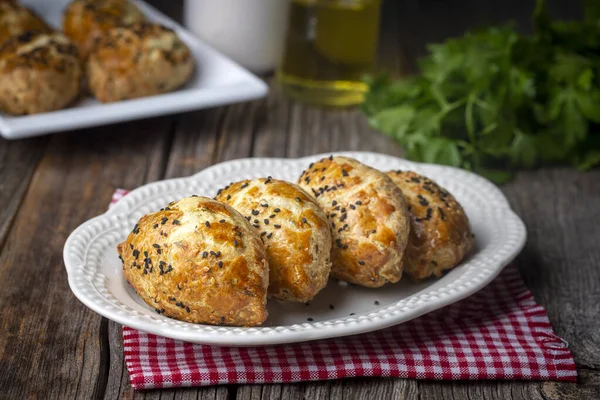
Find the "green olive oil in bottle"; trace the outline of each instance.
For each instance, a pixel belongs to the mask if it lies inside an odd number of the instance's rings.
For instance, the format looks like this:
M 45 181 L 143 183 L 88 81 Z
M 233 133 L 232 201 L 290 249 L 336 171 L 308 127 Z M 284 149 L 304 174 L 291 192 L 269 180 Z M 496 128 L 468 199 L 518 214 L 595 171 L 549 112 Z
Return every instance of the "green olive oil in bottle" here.
M 288 30 L 283 58 L 277 73 L 278 80 L 285 94 L 292 98 L 308 103 L 327 106 L 348 106 L 362 103 L 367 87 L 361 80 L 364 74 L 372 71 L 376 54 L 381 0 L 291 0 Z

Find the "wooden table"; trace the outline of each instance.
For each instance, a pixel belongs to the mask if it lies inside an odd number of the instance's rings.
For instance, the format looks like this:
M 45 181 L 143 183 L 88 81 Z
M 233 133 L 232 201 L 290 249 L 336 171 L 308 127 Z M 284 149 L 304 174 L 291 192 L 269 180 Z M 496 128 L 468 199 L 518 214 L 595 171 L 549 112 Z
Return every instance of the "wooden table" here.
M 402 155 L 401 149 L 390 140 L 369 128 L 358 110 L 329 111 L 306 107 L 283 98 L 275 86 L 267 98 L 247 103 L 21 141 L 0 141 L 0 245 L 0 398 L 79 399 L 95 398 L 202 399 L 315 399 L 319 398 L 354 399 L 415 398 L 560 399 L 600 399 L 600 169 L 584 174 L 569 168 L 550 168 L 520 173 L 514 181 L 502 187 L 513 208 L 526 221 L 530 240 L 516 262 L 537 301 L 546 308 L 556 333 L 568 341 L 578 366 L 578 383 L 497 381 L 480 382 L 443 382 L 394 379 L 358 379 L 282 385 L 246 385 L 138 392 L 131 390 L 123 360 L 121 327 L 86 308 L 69 290 L 61 252 L 68 234 L 82 222 L 104 211 L 115 188 L 133 188 L 151 181 L 190 175 L 212 164 L 229 159 L 256 156 L 297 157 L 326 151 L 363 150 Z M 382 17 L 381 64 L 393 72 L 413 70 L 415 57 L 424 52 L 424 44 L 457 34 L 468 28 L 515 18 L 526 30 L 531 6 L 515 0 L 477 1 L 388 0 Z M 177 19 L 181 16 L 181 1 L 156 0 L 152 3 Z M 577 12 L 569 1 L 551 3 L 554 14 L 565 15 Z

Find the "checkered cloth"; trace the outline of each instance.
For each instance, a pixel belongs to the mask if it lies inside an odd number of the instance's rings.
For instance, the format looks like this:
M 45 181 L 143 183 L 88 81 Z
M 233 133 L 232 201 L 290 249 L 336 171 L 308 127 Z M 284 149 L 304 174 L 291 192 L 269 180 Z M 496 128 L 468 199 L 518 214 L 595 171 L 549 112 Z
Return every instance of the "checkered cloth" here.
M 544 309 L 535 303 L 532 293 L 525 287 L 516 268 L 510 265 L 485 289 L 464 300 L 406 323 L 379 331 L 346 337 L 294 344 L 251 348 L 227 347 L 215 347 L 188 343 L 141 332 L 128 327 L 123 327 L 124 352 L 132 386 L 136 389 L 141 389 L 245 383 L 272 383 L 335 379 L 349 377 L 372 376 L 446 380 L 513 379 L 576 381 L 576 366 L 565 341 L 554 334 Z M 119 190 L 114 194 L 113 203 L 125 195 L 127 191 Z

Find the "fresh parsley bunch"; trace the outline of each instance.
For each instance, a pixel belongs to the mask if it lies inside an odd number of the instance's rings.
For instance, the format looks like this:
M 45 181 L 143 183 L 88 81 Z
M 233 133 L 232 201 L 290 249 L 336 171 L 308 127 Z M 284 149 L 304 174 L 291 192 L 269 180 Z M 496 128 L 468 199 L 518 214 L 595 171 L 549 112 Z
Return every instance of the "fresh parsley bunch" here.
M 404 147 L 408 158 L 420 161 L 458 166 L 478 172 L 499 183 L 509 180 L 514 169 L 534 167 L 541 164 L 571 164 L 585 170 L 600 164 L 600 15 L 600 1 L 589 0 L 585 5 L 585 21 L 552 22 L 546 14 L 544 0 L 538 0 L 534 14 L 535 34 L 523 37 L 510 27 L 495 27 L 429 46 L 430 54 L 419 62 L 421 75 L 393 82 L 385 76 L 366 79 L 370 89 L 362 106 L 372 126 L 395 139 Z

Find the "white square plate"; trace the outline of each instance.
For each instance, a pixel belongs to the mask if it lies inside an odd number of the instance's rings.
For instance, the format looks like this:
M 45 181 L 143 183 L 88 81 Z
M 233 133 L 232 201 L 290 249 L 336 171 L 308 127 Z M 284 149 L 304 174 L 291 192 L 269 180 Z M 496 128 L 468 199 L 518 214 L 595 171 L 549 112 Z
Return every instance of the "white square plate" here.
M 100 125 L 185 111 L 250 100 L 264 96 L 268 90 L 264 82 L 203 42 L 172 20 L 142 1 L 132 0 L 149 19 L 174 29 L 179 36 L 191 50 L 196 61 L 196 70 L 194 76 L 183 88 L 170 93 L 137 99 L 128 100 L 107 104 L 101 103 L 90 97 L 82 99 L 71 107 L 58 111 L 26 116 L 11 116 L 0 112 L 0 132 L 6 139 L 15 139 L 41 135 L 53 132 Z M 55 28 L 61 29 L 63 10 L 71 0 L 22 0 L 23 4 L 33 9 Z
M 68 237 L 64 250 L 64 258 L 70 287 L 75 295 L 91 309 L 110 319 L 133 328 L 163 336 L 198 343 L 228 346 L 257 346 L 314 340 L 363 333 L 402 323 L 460 300 L 483 288 L 519 253 L 525 243 L 526 235 L 524 224 L 514 213 L 500 190 L 486 179 L 467 171 L 445 166 L 415 163 L 389 156 L 373 153 L 355 152 L 341 154 L 353 157 L 366 164 L 382 170 L 413 170 L 431 178 L 451 192 L 464 207 L 476 236 L 476 248 L 466 260 L 440 278 L 416 283 L 406 279 L 373 290 L 332 280 L 308 305 L 271 300 L 267 304 L 269 317 L 263 326 L 250 328 L 201 325 L 176 320 L 155 313 L 125 281 L 116 249 L 117 244 L 123 241 L 141 216 L 157 210 L 172 201 L 195 194 L 211 197 L 229 182 L 271 175 L 275 178 L 295 182 L 308 164 L 328 155 L 317 155 L 299 159 L 256 158 L 236 160 L 215 165 L 190 177 L 154 182 L 132 191 L 106 213 L 84 223 Z

